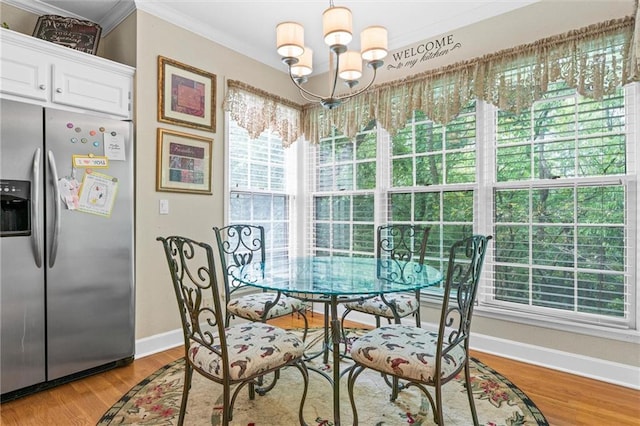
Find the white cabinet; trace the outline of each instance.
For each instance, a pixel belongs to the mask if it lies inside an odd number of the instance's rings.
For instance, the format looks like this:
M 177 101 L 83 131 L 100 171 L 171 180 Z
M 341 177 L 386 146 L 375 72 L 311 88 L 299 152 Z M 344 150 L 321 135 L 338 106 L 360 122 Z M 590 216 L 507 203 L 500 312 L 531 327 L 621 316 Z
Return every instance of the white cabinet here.
M 88 110 L 100 112 L 119 118 L 132 118 L 132 100 L 134 68 L 85 53 L 8 30 L 2 29 L 0 33 L 0 96 L 23 101 L 73 110 Z

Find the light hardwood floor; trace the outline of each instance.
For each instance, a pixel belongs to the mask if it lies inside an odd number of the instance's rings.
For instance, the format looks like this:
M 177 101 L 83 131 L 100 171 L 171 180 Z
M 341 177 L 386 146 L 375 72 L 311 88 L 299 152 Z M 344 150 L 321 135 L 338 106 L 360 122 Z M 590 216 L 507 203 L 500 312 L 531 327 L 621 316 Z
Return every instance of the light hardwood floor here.
M 505 376 L 529 396 L 545 415 L 551 425 L 640 426 L 640 391 L 633 390 L 486 354 L 475 351 L 474 356 Z M 132 364 L 2 404 L 0 408 L 0 424 L 4 426 L 55 425 L 95 425 L 107 409 L 134 385 L 159 368 L 183 355 L 182 346 L 137 360 Z M 300 327 L 303 322 L 294 317 L 285 317 L 272 323 L 287 328 Z M 311 326 L 322 326 L 322 316 L 317 314 L 311 318 Z

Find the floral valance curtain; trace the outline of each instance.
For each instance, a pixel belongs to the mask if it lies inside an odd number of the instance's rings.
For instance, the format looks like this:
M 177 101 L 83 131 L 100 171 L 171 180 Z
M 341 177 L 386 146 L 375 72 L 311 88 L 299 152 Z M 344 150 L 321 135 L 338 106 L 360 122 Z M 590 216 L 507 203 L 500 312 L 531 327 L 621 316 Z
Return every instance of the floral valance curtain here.
M 310 142 L 317 143 L 321 138 L 329 135 L 333 126 L 350 138 L 373 119 L 393 135 L 404 126 L 414 110 L 423 111 L 427 117 L 440 124 L 447 124 L 472 100 L 481 99 L 502 109 L 516 113 L 531 106 L 534 101 L 540 99 L 550 82 L 564 81 L 585 96 L 598 99 L 613 92 L 619 86 L 640 79 L 640 70 L 637 55 L 640 38 L 633 39 L 635 18 L 629 17 L 595 25 L 439 69 L 429 71 L 400 80 L 379 85 L 333 110 L 328 110 L 316 105 L 306 105 L 303 110 L 303 133 Z M 636 52 L 636 58 L 632 61 L 632 52 Z
M 286 99 L 277 96 L 235 80 L 227 80 L 227 93 L 223 105 L 223 109 L 230 113 L 231 118 L 241 127 L 247 130 L 251 138 L 256 139 L 267 129 L 277 133 L 281 138 L 285 147 L 297 140 L 301 134 L 301 106 Z
M 445 124 L 454 119 L 464 106 L 475 99 L 481 99 L 504 110 L 516 113 L 528 108 L 546 92 L 548 83 L 562 81 L 585 96 L 598 99 L 610 94 L 623 84 L 640 80 L 640 30 L 638 4 L 637 0 L 634 16 L 602 23 L 434 70 L 427 71 L 407 78 L 378 85 L 331 111 L 313 103 L 302 107 L 290 101 L 231 79 L 227 83 L 228 91 L 223 107 L 240 126 L 248 130 L 255 139 L 266 129 L 277 132 L 286 147 L 303 135 L 312 143 L 318 143 L 321 138 L 329 135 L 334 126 L 351 139 L 358 131 L 374 119 L 393 135 L 404 126 L 414 110 L 419 110 L 436 123 Z

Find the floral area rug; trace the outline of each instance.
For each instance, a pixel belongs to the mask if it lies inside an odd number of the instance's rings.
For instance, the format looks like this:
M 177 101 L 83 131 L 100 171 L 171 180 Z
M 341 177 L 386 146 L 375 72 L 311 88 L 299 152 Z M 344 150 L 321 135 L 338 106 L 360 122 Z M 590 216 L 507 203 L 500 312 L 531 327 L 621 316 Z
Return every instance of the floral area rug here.
M 106 412 L 97 425 L 176 425 L 180 407 L 184 370 L 184 360 L 180 359 L 163 367 L 134 387 Z M 500 374 L 476 360 L 472 360 L 471 367 L 473 394 L 480 424 L 488 426 L 549 425 L 544 416 L 526 395 Z M 357 378 L 355 389 L 359 425 L 435 425 L 428 399 L 415 388 L 403 389 L 395 402 L 389 400 L 390 390 L 379 373 L 367 370 Z M 235 404 L 231 425 L 246 426 L 291 426 L 299 424 L 298 409 L 303 388 L 300 373 L 295 367 L 283 370 L 275 388 L 264 396 L 256 396 L 253 401 L 249 400 L 247 391 L 241 391 Z M 184 425 L 220 425 L 222 387 L 206 379 L 194 372 Z M 304 411 L 305 422 L 310 425 L 333 426 L 332 386 L 320 373 L 309 371 L 310 384 Z M 445 424 L 467 426 L 473 424 L 464 383 L 464 377 L 462 373 L 458 378 L 444 386 L 443 408 Z M 354 422 L 347 392 L 346 376 L 341 379 L 341 424 L 350 425 Z M 307 342 L 309 352 L 322 348 L 322 330 L 310 330 Z M 323 364 L 321 356 L 309 361 L 308 365 L 332 375 L 331 365 Z M 347 345 L 364 330 L 353 329 L 348 332 Z M 340 365 L 341 370 L 348 367 L 351 362 L 346 358 Z

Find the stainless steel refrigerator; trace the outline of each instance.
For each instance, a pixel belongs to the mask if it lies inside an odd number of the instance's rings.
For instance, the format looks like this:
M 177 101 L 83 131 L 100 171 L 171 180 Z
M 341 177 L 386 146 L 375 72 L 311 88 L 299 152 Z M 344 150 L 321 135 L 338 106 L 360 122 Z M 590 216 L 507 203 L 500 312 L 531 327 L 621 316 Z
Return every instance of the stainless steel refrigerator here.
M 132 361 L 134 353 L 134 185 L 132 123 L 92 115 L 56 110 L 2 99 L 0 106 L 1 127 L 0 144 L 0 183 L 1 225 L 0 248 L 1 267 L 0 278 L 0 355 L 1 399 L 5 400 Z

